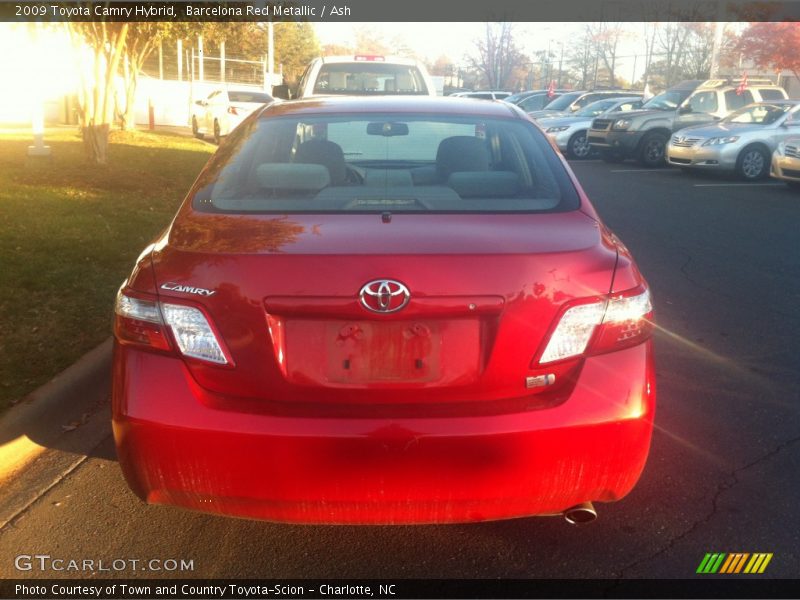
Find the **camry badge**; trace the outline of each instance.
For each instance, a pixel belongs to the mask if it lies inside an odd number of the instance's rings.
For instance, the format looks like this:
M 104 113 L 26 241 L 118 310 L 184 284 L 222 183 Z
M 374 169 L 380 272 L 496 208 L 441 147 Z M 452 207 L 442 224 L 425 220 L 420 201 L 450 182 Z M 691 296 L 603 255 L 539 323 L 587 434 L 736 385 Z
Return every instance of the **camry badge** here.
M 204 296 L 210 296 L 214 294 L 216 290 L 210 290 L 203 288 L 183 285 L 171 282 L 160 285 L 161 289 L 170 291 L 194 294 Z
M 397 281 L 384 279 L 385 280 L 375 280 L 368 283 L 361 288 L 359 295 L 360 302 L 365 308 L 373 312 L 380 313 L 391 313 L 399 310 L 406 306 L 410 299 L 410 293 L 406 286 Z

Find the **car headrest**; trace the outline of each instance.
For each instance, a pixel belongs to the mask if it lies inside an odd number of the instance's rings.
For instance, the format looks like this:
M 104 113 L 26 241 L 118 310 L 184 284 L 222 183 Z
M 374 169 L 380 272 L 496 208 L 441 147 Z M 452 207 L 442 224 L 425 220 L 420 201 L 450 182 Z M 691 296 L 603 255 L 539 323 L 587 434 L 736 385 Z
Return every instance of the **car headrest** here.
M 414 81 L 411 75 L 407 73 L 398 73 L 395 77 L 395 90 L 400 91 L 406 92 L 415 91 Z
M 318 191 L 330 184 L 330 176 L 328 170 L 324 165 L 316 164 L 281 163 L 262 163 L 256 169 L 256 176 L 260 187 L 264 189 L 273 189 L 285 191 L 307 192 Z
M 345 73 L 339 72 L 329 72 L 329 85 L 330 89 L 342 90 L 346 88 L 346 77 Z
M 513 198 L 518 194 L 520 187 L 519 176 L 511 171 L 493 171 L 479 172 L 471 171 L 469 172 L 455 172 L 450 175 L 446 184 L 458 193 L 461 198 Z
M 341 185 L 345 183 L 346 179 L 346 165 L 342 148 L 336 143 L 326 140 L 309 140 L 299 145 L 296 151 L 295 158 L 295 163 L 307 163 L 323 165 L 327 168 L 330 176 L 330 181 L 332 185 Z
M 454 136 L 442 140 L 438 147 L 436 159 L 437 172 L 445 181 L 453 172 L 470 171 L 489 171 L 489 152 L 484 140 L 476 137 L 466 136 Z

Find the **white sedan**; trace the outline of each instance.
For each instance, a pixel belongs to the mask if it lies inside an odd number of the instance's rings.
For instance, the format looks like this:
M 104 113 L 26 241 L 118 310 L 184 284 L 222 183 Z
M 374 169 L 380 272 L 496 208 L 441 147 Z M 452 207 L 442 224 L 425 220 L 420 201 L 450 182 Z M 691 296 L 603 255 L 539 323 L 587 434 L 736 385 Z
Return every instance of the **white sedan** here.
M 207 98 L 196 101 L 193 106 L 191 121 L 192 131 L 195 136 L 201 138 L 208 134 L 212 134 L 215 142 L 219 143 L 222 137 L 229 134 L 242 120 L 254 110 L 266 104 L 274 101 L 273 97 L 266 93 L 253 90 L 239 89 L 216 89 Z

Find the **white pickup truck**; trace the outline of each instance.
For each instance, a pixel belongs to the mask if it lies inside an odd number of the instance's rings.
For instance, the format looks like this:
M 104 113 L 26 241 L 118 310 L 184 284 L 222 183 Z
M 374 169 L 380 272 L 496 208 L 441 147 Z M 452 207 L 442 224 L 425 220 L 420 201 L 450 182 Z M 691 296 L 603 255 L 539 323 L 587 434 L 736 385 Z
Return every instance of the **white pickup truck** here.
M 300 98 L 315 96 L 340 95 L 420 95 L 433 96 L 437 95 L 436 85 L 423 64 L 411 59 L 373 55 L 358 55 L 354 56 L 331 56 L 315 58 L 309 65 L 301 77 L 295 97 Z

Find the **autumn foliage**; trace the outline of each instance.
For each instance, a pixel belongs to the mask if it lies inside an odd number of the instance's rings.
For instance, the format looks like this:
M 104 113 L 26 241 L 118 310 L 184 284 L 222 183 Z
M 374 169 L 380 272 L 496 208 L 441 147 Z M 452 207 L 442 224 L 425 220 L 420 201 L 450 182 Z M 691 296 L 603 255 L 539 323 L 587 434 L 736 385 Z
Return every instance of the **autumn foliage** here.
M 758 68 L 771 68 L 777 71 L 790 70 L 796 77 L 800 77 L 800 22 L 759 22 L 752 23 L 742 32 L 736 48 L 743 56 L 745 60 L 751 60 Z

